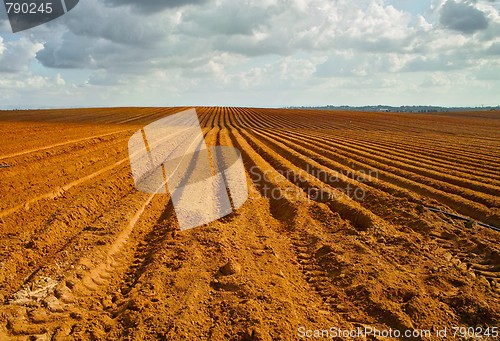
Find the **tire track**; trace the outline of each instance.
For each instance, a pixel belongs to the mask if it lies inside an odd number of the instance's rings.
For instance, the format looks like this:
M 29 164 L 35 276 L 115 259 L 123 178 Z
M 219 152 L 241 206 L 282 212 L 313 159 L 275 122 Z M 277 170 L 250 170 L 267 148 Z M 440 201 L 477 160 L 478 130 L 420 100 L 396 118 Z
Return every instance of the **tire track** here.
M 425 227 L 426 233 L 431 230 L 430 225 L 425 221 L 419 218 L 417 214 L 406 211 L 399 210 L 396 208 L 396 213 L 398 216 L 398 221 L 403 224 L 406 222 L 406 224 L 420 230 Z M 367 198 L 370 202 L 369 209 L 384 216 L 385 211 L 384 206 L 388 205 L 392 207 L 400 207 L 402 202 L 397 203 L 397 202 L 390 203 L 385 197 L 381 197 L 376 193 L 372 194 L 368 193 Z M 267 158 L 271 155 L 282 155 L 286 156 L 288 160 L 296 160 L 302 155 L 298 154 L 290 154 L 287 150 L 283 149 L 278 150 L 274 153 L 263 151 L 262 146 L 258 146 L 256 140 L 253 140 L 252 146 L 258 150 L 259 150 L 259 154 Z M 479 275 L 485 275 L 477 270 L 476 263 L 470 263 L 467 268 L 462 266 L 458 268 L 464 271 L 470 268 Z M 495 252 L 491 248 L 484 246 L 481 253 L 484 258 L 490 257 L 491 252 Z M 452 246 L 448 245 L 448 249 L 455 255 L 460 254 L 460 247 L 457 245 Z M 290 166 L 286 170 L 281 168 L 271 161 L 271 165 L 278 169 L 281 173 L 291 171 Z M 313 166 L 310 161 L 305 159 L 301 166 L 306 169 L 310 166 Z M 317 270 L 314 266 L 307 269 L 313 272 L 311 273 L 317 275 Z M 496 279 L 496 277 L 492 277 L 491 273 L 486 273 L 486 278 L 491 279 Z M 325 168 L 320 171 L 327 173 L 329 169 Z M 459 265 L 461 261 L 457 261 L 456 264 Z M 264 141 L 270 139 L 267 136 Z M 249 137 L 245 132 L 245 136 Z M 261 138 L 265 136 L 260 135 Z M 305 247 L 303 244 L 301 247 Z M 262 141 L 262 139 L 257 140 Z
M 125 226 L 117 229 L 119 231 L 113 239 L 112 243 L 100 250 L 92 251 L 90 255 L 82 257 L 78 262 L 79 266 L 82 271 L 78 272 L 71 271 L 65 274 L 65 279 L 59 281 L 55 288 L 51 287 L 46 292 L 43 301 L 50 313 L 68 311 L 75 307 L 67 307 L 76 301 L 75 296 L 80 301 L 84 300 L 92 294 L 104 291 L 103 289 L 113 277 L 117 277 L 116 273 L 122 273 L 124 265 L 131 257 L 126 251 L 133 230 L 146 209 L 150 205 L 156 194 L 146 195 L 138 193 L 132 193 L 129 201 L 110 210 L 99 218 L 93 225 L 107 226 L 113 218 L 118 216 L 123 218 L 118 220 L 114 219 L 112 226 Z M 22 325 L 14 325 L 12 321 L 9 324 L 14 334 L 32 334 L 33 329 L 29 317 L 24 317 Z M 136 207 L 140 204 L 133 215 L 120 213 L 125 207 L 125 212 L 129 212 L 131 207 Z M 64 337 L 69 337 L 72 332 L 72 328 L 66 328 Z M 66 318 L 72 320 L 76 312 L 72 311 Z M 50 327 L 46 327 L 44 333 L 51 337 Z M 146 230 L 151 232 L 151 227 Z M 144 200 L 140 198 L 148 197 Z
M 316 234 L 310 234 L 305 231 L 312 226 L 316 225 L 315 220 L 308 218 L 310 214 L 297 214 L 297 211 L 303 209 L 308 201 L 304 198 L 304 203 L 294 205 L 292 201 L 285 200 L 289 208 L 284 209 L 282 204 L 280 205 L 282 209 L 278 212 L 272 213 L 274 217 L 281 221 L 291 233 L 293 248 L 297 256 L 297 260 L 304 275 L 305 279 L 326 304 L 329 305 L 331 310 L 338 312 L 346 311 L 346 307 L 335 304 L 337 298 L 346 294 L 336 290 L 337 286 L 335 282 L 342 278 L 341 274 L 330 271 L 325 268 L 325 260 L 321 258 L 332 252 L 325 240 Z M 263 172 L 270 173 L 268 177 L 268 184 L 274 188 L 295 187 L 293 184 L 280 180 L 280 174 L 269 165 L 265 166 L 265 160 L 259 161 L 260 155 L 254 151 L 248 154 L 253 149 L 249 146 L 246 146 L 244 141 L 238 136 L 238 132 L 232 131 L 236 144 L 244 151 L 246 160 L 251 155 L 252 160 Z M 388 325 L 394 327 L 400 327 L 405 324 L 404 318 L 397 315 L 391 314 L 386 310 L 388 317 L 386 318 L 375 317 L 375 319 Z M 358 312 L 350 312 L 349 317 L 352 321 L 356 321 L 363 320 L 363 315 L 368 313 L 373 319 L 374 312 L 356 311 Z M 329 209 L 324 206 L 320 209 L 321 215 L 331 215 Z M 280 192 L 284 198 L 287 198 L 287 190 Z M 312 202 L 311 205 L 315 206 L 320 204 Z M 346 240 L 342 239 L 345 246 Z M 326 243 L 321 246 L 322 241 Z M 351 230 L 354 234 L 356 230 Z M 370 303 L 377 304 L 377 302 L 371 302 Z M 271 201 L 275 201 L 274 197 Z

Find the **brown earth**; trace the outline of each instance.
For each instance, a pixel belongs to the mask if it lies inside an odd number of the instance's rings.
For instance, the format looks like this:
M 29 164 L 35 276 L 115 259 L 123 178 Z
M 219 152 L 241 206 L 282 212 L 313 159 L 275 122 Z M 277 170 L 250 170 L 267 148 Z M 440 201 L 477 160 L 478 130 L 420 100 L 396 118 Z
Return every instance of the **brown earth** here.
M 291 340 L 299 338 L 299 327 L 318 331 L 335 327 L 348 330 L 369 325 L 381 330 L 437 330 L 447 327 L 500 327 L 500 234 L 477 223 L 500 226 L 500 112 L 413 114 L 202 107 L 197 109 L 207 144 L 233 146 L 242 151 L 251 196 L 238 211 L 220 220 L 188 231 L 180 231 L 169 195 L 146 195 L 135 190 L 127 155 L 127 141 L 138 128 L 186 108 L 130 108 L 24 111 L 0 111 L 0 247 L 0 340 L 117 340 Z M 470 218 L 468 222 L 430 211 L 429 206 Z M 434 334 L 414 339 L 437 339 Z

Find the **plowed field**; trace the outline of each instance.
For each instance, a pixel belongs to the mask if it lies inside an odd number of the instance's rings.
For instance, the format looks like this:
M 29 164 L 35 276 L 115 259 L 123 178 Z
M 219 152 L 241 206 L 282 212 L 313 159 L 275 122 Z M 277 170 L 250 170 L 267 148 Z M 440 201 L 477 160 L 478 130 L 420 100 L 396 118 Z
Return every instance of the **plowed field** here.
M 432 333 L 414 339 L 438 339 L 434 333 L 447 326 L 450 340 L 453 327 L 500 327 L 500 233 L 491 228 L 500 227 L 500 112 L 482 112 L 427 114 L 374 113 L 330 111 L 200 107 L 196 108 L 207 146 L 233 146 L 242 152 L 249 190 L 249 200 L 231 215 L 195 229 L 180 231 L 169 194 L 144 194 L 135 189 L 128 157 L 127 142 L 133 133 L 149 123 L 187 108 L 131 108 L 25 111 L 0 111 L 0 340 L 108 340 L 289 340 L 301 338 L 301 332 L 334 328 L 349 330 L 369 326 L 382 330 L 428 330 Z

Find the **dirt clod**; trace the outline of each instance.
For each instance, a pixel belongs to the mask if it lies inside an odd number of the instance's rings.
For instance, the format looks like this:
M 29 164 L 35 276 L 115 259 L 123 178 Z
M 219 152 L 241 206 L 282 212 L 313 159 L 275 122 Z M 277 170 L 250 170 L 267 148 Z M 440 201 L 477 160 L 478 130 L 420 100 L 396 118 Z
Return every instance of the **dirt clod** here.
M 241 272 L 241 265 L 235 261 L 233 260 L 229 260 L 226 264 L 219 269 L 220 273 L 225 276 L 227 276 L 237 274 Z

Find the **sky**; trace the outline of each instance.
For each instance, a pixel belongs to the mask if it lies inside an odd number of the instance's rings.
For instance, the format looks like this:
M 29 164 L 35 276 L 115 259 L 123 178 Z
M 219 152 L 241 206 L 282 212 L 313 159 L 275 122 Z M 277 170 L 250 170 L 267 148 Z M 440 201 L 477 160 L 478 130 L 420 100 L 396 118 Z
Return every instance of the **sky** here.
M 13 34 L 4 7 L 0 3 L 0 108 L 88 107 L 113 106 L 179 106 L 204 105 L 265 107 L 343 105 L 394 105 L 495 106 L 500 104 L 500 0 L 161 0 L 82 0 L 71 12 L 49 23 Z

